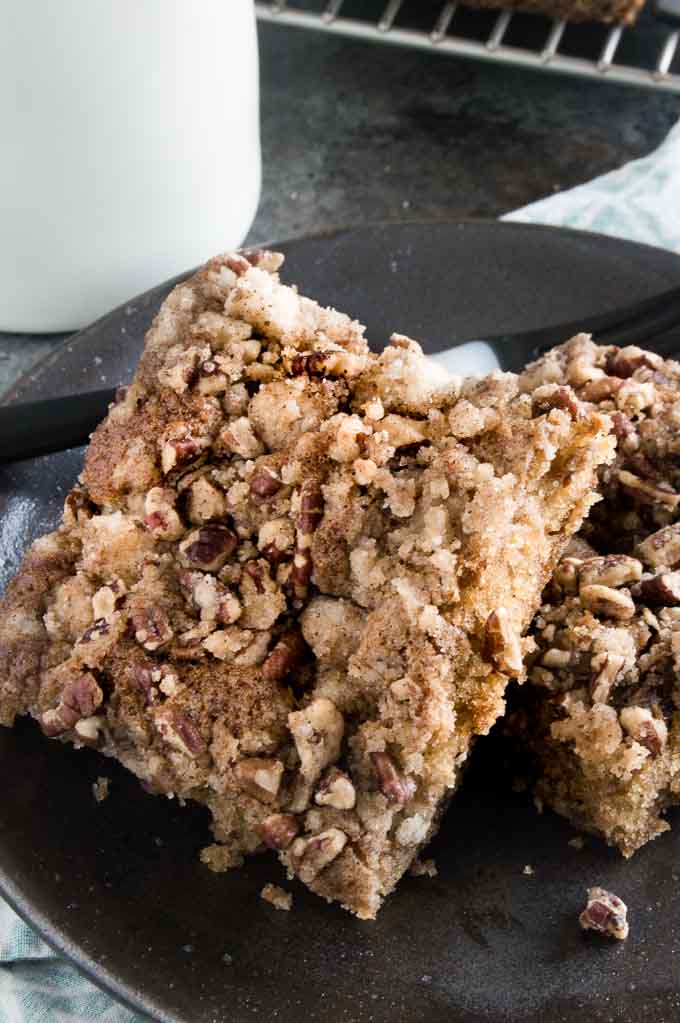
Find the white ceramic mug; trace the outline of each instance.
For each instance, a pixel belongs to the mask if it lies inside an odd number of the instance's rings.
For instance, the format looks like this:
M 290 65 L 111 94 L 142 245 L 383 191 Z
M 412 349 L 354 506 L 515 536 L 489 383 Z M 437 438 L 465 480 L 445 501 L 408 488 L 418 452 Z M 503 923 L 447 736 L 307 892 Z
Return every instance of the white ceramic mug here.
M 0 329 L 16 331 L 57 331 L 77 328 L 143 290 L 243 240 L 255 216 L 260 190 L 259 108 L 257 46 L 253 0 L 35 0 L 0 0 Z

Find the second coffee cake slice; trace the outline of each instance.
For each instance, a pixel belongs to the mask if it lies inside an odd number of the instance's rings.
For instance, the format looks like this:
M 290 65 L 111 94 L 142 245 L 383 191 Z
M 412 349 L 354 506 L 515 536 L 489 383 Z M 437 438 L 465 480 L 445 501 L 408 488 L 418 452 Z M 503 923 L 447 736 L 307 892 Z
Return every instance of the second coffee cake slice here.
M 48 736 L 96 748 L 122 762 L 153 792 L 198 800 L 212 809 L 216 842 L 202 857 L 217 870 L 269 845 L 290 871 L 318 893 L 369 919 L 433 832 L 476 735 L 487 732 L 502 710 L 507 678 L 522 674 L 523 635 L 557 560 L 594 500 L 595 469 L 611 455 L 608 419 L 580 404 L 566 387 L 543 388 L 538 399 L 518 392 L 517 377 L 501 374 L 473 383 L 438 386 L 417 344 L 397 335 L 380 356 L 369 353 L 360 325 L 299 295 L 278 281 L 279 256 L 263 252 L 219 257 L 169 296 L 150 331 L 135 381 L 94 435 L 80 483 L 68 497 L 61 527 L 34 544 L 5 596 L 0 615 L 0 718 L 7 724 L 28 711 Z

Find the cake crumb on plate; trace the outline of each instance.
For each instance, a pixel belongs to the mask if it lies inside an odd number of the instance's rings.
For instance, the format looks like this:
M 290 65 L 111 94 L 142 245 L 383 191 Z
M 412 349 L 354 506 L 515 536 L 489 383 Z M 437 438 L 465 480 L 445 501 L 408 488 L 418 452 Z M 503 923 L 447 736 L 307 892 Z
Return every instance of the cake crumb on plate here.
M 593 930 L 599 933 L 621 940 L 625 940 L 629 932 L 629 925 L 627 921 L 627 906 L 622 900 L 612 893 L 600 887 L 592 887 L 587 890 L 587 905 L 578 918 L 583 930 Z
M 94 797 L 97 803 L 101 803 L 108 797 L 109 793 L 110 779 L 105 776 L 99 776 L 92 785 L 92 789 Z
M 260 897 L 273 905 L 277 910 L 290 911 L 292 907 L 293 897 L 291 893 L 272 883 L 267 883 L 260 892 Z

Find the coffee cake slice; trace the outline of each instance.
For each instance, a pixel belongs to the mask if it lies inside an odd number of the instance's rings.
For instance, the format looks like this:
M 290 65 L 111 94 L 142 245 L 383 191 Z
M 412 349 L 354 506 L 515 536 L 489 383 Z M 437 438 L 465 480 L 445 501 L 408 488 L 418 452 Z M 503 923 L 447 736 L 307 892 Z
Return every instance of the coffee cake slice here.
M 152 792 L 199 800 L 212 810 L 216 842 L 202 856 L 213 869 L 227 868 L 266 846 L 276 849 L 287 869 L 316 892 L 370 919 L 434 830 L 475 735 L 487 732 L 501 711 L 507 678 L 521 674 L 525 631 L 558 558 L 591 506 L 596 468 L 612 454 L 608 419 L 583 407 L 565 387 L 542 390 L 538 403 L 519 391 L 516 376 L 499 374 L 479 382 L 439 381 L 417 344 L 396 334 L 381 355 L 370 354 L 360 325 L 280 284 L 274 252 L 220 256 L 170 294 L 150 329 L 136 377 L 93 436 L 79 483 L 67 498 L 61 527 L 33 544 L 0 609 L 0 715 L 9 726 L 17 714 L 31 713 L 47 735 L 117 757 Z
M 662 814 L 680 798 L 680 375 L 680 364 L 636 348 L 599 347 L 582 334 L 527 369 L 521 384 L 536 395 L 543 384 L 572 386 L 579 397 L 611 415 L 617 439 L 616 461 L 601 472 L 602 502 L 597 505 L 553 575 L 534 625 L 535 652 L 530 655 L 529 681 L 510 720 L 511 730 L 533 754 L 538 775 L 535 789 L 540 798 L 581 828 L 599 833 L 627 857 L 669 827 Z

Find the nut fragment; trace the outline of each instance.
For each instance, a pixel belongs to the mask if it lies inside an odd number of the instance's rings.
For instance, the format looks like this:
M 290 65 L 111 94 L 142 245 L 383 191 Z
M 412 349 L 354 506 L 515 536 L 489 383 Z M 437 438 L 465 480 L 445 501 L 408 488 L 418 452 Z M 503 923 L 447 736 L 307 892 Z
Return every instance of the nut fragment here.
M 288 725 L 293 736 L 298 754 L 300 758 L 302 775 L 308 782 L 313 783 L 319 778 L 323 769 L 339 758 L 344 729 L 344 719 L 335 706 L 328 698 L 320 697 L 301 710 L 288 714 Z
M 486 659 L 491 661 L 497 669 L 509 675 L 516 676 L 521 675 L 523 668 L 523 661 L 519 638 L 512 628 L 507 610 L 502 607 L 492 612 L 488 617 L 485 624 L 483 655 Z
M 581 587 L 579 593 L 582 605 L 597 615 L 620 620 L 627 620 L 633 617 L 635 613 L 635 605 L 630 596 L 620 591 L 607 586 L 596 584 L 590 584 Z
M 279 681 L 299 667 L 303 662 L 307 648 L 300 630 L 291 630 L 281 636 L 262 666 L 262 675 L 268 681 Z
M 625 656 L 618 654 L 609 653 L 604 656 L 598 672 L 592 679 L 590 690 L 593 703 L 606 703 L 618 676 L 625 664 Z
M 660 364 L 661 359 L 635 346 L 627 346 L 609 354 L 606 361 L 606 372 L 612 376 L 625 379 L 630 377 L 639 369 L 643 367 L 654 369 Z
M 389 754 L 382 752 L 373 752 L 370 757 L 378 777 L 380 789 L 391 805 L 403 806 L 415 795 L 416 786 L 413 780 L 402 775 L 398 770 L 393 759 Z
M 356 805 L 356 792 L 350 777 L 344 772 L 332 766 L 323 778 L 315 795 L 315 802 L 319 805 L 326 805 L 339 810 L 350 810 Z
M 576 594 L 578 590 L 579 570 L 582 563 L 582 559 L 574 557 L 565 557 L 559 563 L 554 573 L 553 580 L 561 589 L 566 594 Z
M 660 718 L 656 718 L 649 709 L 637 706 L 623 708 L 620 712 L 619 716 L 622 727 L 638 743 L 648 749 L 653 756 L 659 755 L 667 743 L 668 732 L 665 722 Z
M 617 477 L 623 491 L 641 504 L 662 505 L 672 511 L 676 510 L 680 501 L 680 496 L 674 492 L 666 485 L 656 485 L 625 470 L 618 470 Z
M 578 568 L 580 586 L 595 584 L 616 588 L 641 579 L 642 573 L 642 565 L 639 560 L 625 555 L 610 555 L 588 559 Z
M 191 532 L 179 546 L 180 551 L 186 563 L 193 568 L 214 572 L 222 568 L 238 545 L 238 540 L 235 534 L 225 526 L 217 524 L 209 524 Z
M 78 672 L 68 679 L 62 691 L 57 707 L 42 714 L 41 723 L 42 730 L 47 736 L 52 737 L 59 735 L 75 726 L 77 722 L 83 719 L 92 717 L 103 701 L 103 693 L 94 676 L 89 672 Z
M 160 606 L 148 605 L 135 608 L 131 615 L 131 620 L 137 642 L 147 650 L 152 651 L 156 650 L 170 641 L 174 633 L 167 616 Z
M 194 723 L 187 717 L 176 712 L 173 718 L 176 732 L 189 751 L 195 754 L 199 754 L 205 750 L 205 742 L 200 732 Z
M 311 479 L 303 483 L 300 493 L 300 514 L 298 522 L 296 547 L 291 576 L 291 582 L 295 607 L 300 607 L 307 600 L 313 565 L 310 551 L 313 535 L 323 516 L 324 504 L 320 485 L 317 480 Z
M 280 850 L 286 849 L 296 837 L 299 831 L 298 819 L 292 814 L 273 814 L 264 819 L 260 827 L 260 833 L 264 843 L 271 849 Z
M 637 589 L 637 594 L 643 602 L 651 606 L 664 606 L 668 607 L 680 605 L 680 571 L 663 573 L 642 581 Z
M 235 776 L 241 788 L 260 801 L 267 804 L 274 802 L 278 793 L 284 768 L 281 761 L 267 758 L 252 757 L 239 761 L 235 768 Z
M 175 492 L 169 488 L 153 487 L 148 491 L 145 501 L 145 526 L 159 539 L 170 541 L 179 539 L 186 531 L 174 506 L 175 498 Z
M 260 466 L 254 473 L 250 481 L 249 489 L 251 496 L 256 503 L 264 503 L 274 496 L 281 488 L 282 484 L 281 480 L 277 477 L 273 470 L 265 466 Z
M 532 412 L 534 416 L 545 414 L 554 409 L 560 409 L 568 412 L 572 419 L 576 420 L 582 418 L 583 412 L 580 404 L 570 387 L 548 385 L 536 389 L 532 403 Z
M 579 920 L 581 927 L 585 930 L 593 930 L 623 941 L 628 936 L 629 928 L 627 921 L 627 907 L 620 898 L 604 889 L 599 887 L 591 887 L 587 893 L 587 905 L 580 915 Z
M 336 828 L 331 828 L 309 838 L 297 838 L 293 843 L 290 850 L 292 864 L 297 874 L 304 883 L 308 884 L 341 853 L 347 842 L 347 837 L 344 832 Z
M 662 567 L 672 568 L 680 562 L 680 523 L 675 523 L 659 530 L 649 536 L 637 546 L 636 553 L 648 564 L 655 568 Z

